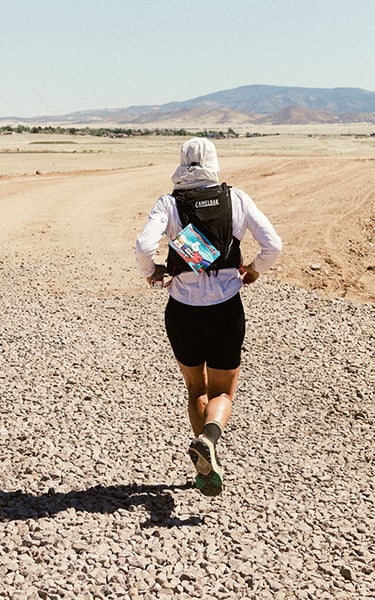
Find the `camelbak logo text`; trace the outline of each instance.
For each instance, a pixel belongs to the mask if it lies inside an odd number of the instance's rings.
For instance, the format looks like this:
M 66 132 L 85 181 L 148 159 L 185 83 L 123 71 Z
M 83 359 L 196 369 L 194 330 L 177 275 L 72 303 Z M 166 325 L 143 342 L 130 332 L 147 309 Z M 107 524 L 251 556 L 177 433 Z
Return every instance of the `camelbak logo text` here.
M 210 200 L 206 200 L 196 201 L 195 204 L 195 208 L 200 208 L 219 205 L 219 200 L 217 199 L 212 199 Z

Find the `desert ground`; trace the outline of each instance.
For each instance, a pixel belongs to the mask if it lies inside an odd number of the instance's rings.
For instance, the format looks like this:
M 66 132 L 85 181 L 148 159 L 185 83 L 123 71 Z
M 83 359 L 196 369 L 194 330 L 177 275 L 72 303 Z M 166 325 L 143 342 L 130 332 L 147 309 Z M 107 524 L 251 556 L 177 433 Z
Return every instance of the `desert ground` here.
M 16 251 L 33 255 L 63 253 L 65 249 L 81 253 L 90 253 L 92 264 L 97 263 L 99 269 L 111 267 L 112 274 L 108 284 L 121 289 L 139 285 L 134 264 L 134 239 L 141 228 L 154 201 L 161 193 L 171 190 L 171 175 L 178 163 L 178 153 L 183 137 L 138 137 L 126 139 L 18 134 L 0 137 L 0 175 L 1 241 L 5 252 Z M 375 292 L 374 275 L 375 264 L 374 239 L 375 137 L 368 137 L 372 127 L 358 126 L 359 134 L 347 133 L 345 128 L 323 127 L 300 128 L 289 126 L 280 136 L 274 128 L 266 129 L 267 137 L 216 140 L 223 181 L 244 189 L 268 216 L 283 239 L 284 249 L 273 276 L 330 297 L 342 297 L 363 302 L 373 301 Z M 250 259 L 256 250 L 249 240 L 244 246 L 244 257 Z
M 16 600 L 50 600 L 133 599 L 368 600 L 375 597 L 374 498 L 374 402 L 373 353 L 375 140 L 370 126 L 306 126 L 262 129 L 263 136 L 216 140 L 223 182 L 245 189 L 272 222 L 283 240 L 283 252 L 274 268 L 241 292 L 248 321 L 240 378 L 231 419 L 218 448 L 226 472 L 224 493 L 216 499 L 205 498 L 193 487 L 194 474 L 186 452 L 191 436 L 186 411 L 186 393 L 164 333 L 163 316 L 167 290 L 151 290 L 136 272 L 134 242 L 157 196 L 172 189 L 171 179 L 184 138 L 149 136 L 116 139 L 100 137 L 17 134 L 0 136 L 0 547 L 0 598 Z M 249 238 L 243 244 L 244 259 L 250 261 L 258 249 Z M 166 246 L 160 245 L 158 263 L 165 257 Z

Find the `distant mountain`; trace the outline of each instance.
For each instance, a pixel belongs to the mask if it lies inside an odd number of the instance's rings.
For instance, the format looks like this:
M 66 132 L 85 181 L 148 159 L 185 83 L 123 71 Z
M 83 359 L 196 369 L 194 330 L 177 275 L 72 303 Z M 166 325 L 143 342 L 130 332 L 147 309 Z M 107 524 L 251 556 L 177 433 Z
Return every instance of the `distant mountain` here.
M 95 124 L 99 126 L 108 123 L 131 127 L 135 125 L 173 127 L 192 126 L 197 122 L 212 126 L 229 126 L 234 123 L 244 125 L 253 123 L 266 124 L 283 124 L 359 122 L 375 122 L 375 92 L 357 88 L 335 88 L 331 89 L 319 88 L 286 87 L 262 85 L 249 85 L 210 94 L 179 102 L 172 102 L 161 105 L 153 105 L 131 106 L 126 108 L 89 110 L 54 116 L 43 116 L 31 118 L 9 117 L 0 118 L 0 121 L 72 124 Z
M 329 112 L 335 114 L 347 112 L 375 112 L 375 93 L 357 88 L 337 88 L 331 89 L 315 88 L 284 87 L 261 85 L 250 85 L 215 93 L 188 101 L 188 103 L 201 103 L 206 101 L 221 106 L 225 106 L 238 111 L 253 112 L 261 114 L 270 114 L 290 106 L 301 106 L 308 109 Z

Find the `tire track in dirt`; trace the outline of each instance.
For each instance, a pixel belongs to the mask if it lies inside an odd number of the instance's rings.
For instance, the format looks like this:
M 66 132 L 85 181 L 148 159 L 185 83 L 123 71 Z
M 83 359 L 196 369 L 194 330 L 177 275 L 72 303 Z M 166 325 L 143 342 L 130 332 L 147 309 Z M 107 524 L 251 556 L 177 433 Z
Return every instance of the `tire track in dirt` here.
M 349 157 L 273 156 L 231 158 L 225 157 L 222 162 L 221 179 L 246 190 L 275 225 L 284 242 L 284 248 L 274 273 L 279 278 L 309 289 L 316 289 L 325 294 L 343 296 L 366 301 L 373 298 L 374 286 L 371 265 L 371 233 L 363 230 L 371 216 L 372 191 L 375 187 L 374 161 Z M 134 244 L 136 236 L 142 227 L 149 211 L 158 195 L 173 188 L 170 177 L 175 165 L 168 156 L 163 165 L 150 163 L 147 167 L 134 166 L 115 169 L 87 171 L 81 168 L 73 172 L 41 175 L 18 176 L 0 180 L 1 240 L 4 251 L 26 252 L 35 256 L 39 253 L 62 254 L 66 251 L 75 251 L 77 260 L 85 255 L 91 262 L 103 267 L 106 275 L 110 266 L 113 278 L 123 281 L 125 267 L 128 278 L 137 280 L 134 262 Z M 257 251 L 249 236 L 244 243 L 244 255 L 250 257 Z M 321 263 L 322 269 L 313 272 L 310 268 L 310 263 Z
M 278 263 L 278 276 L 309 289 L 316 289 L 327 295 L 335 295 L 370 301 L 374 299 L 373 271 L 367 267 L 373 264 L 374 236 L 371 232 L 371 224 L 373 217 L 373 190 L 375 186 L 375 174 L 372 161 L 364 159 L 342 158 L 313 158 L 299 157 L 293 160 L 287 160 L 285 166 L 283 159 L 277 159 L 274 163 L 266 162 L 267 171 L 258 166 L 247 186 L 254 189 L 253 197 L 261 209 L 265 209 L 284 241 L 283 252 Z M 310 267 L 312 263 L 321 264 L 321 270 L 312 271 Z

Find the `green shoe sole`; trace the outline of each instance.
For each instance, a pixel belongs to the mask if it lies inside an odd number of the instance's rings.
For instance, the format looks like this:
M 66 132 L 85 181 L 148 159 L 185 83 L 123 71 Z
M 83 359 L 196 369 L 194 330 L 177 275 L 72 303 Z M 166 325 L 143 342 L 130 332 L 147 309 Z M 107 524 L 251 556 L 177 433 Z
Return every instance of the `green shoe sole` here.
M 197 487 L 203 495 L 211 497 L 219 495 L 222 491 L 223 487 L 223 481 L 221 477 L 218 473 L 212 471 L 206 476 L 198 473 L 195 479 Z

